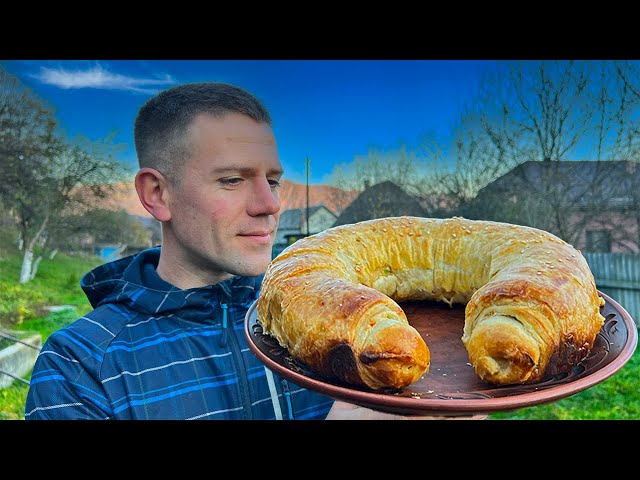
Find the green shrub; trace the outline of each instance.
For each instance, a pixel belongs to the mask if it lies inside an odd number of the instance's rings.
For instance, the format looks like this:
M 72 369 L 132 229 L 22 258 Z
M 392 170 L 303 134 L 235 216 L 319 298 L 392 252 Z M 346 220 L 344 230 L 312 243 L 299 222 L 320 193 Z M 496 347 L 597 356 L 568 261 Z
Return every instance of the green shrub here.
M 47 300 L 43 293 L 34 289 L 27 284 L 25 285 L 9 282 L 5 280 L 0 280 L 0 325 L 8 326 L 21 324 L 26 319 L 34 317 L 37 309 Z
M 14 382 L 14 384 L 8 388 L 0 390 L 0 420 L 19 420 L 24 419 L 24 407 L 28 390 L 28 385 L 18 382 Z
M 60 254 L 56 255 L 53 260 L 47 258 L 42 260 L 35 278 L 26 284 L 18 283 L 22 260 L 20 252 L 15 251 L 10 254 L 0 257 L 0 327 L 18 335 L 17 330 L 41 333 L 43 343 L 55 331 L 90 311 L 91 307 L 79 284 L 81 276 L 102 262 L 98 257 L 83 257 Z M 24 419 L 24 409 L 28 388 L 25 383 L 16 381 L 6 389 L 0 390 L 0 420 Z M 75 305 L 72 309 L 50 313 L 42 308 L 47 305 Z M 24 380 L 31 379 L 29 374 Z
M 37 332 L 41 335 L 43 343 L 52 333 L 79 318 L 82 314 L 77 311 L 77 309 L 70 309 L 57 312 L 53 312 L 43 318 L 30 319 L 22 326 L 28 327 L 29 331 Z
M 81 315 L 86 313 L 91 307 L 80 286 L 80 278 L 91 269 L 103 263 L 98 257 L 84 257 L 59 254 L 51 260 L 47 258 L 43 259 L 33 280 L 24 284 L 18 283 L 22 260 L 21 252 L 14 252 L 11 256 L 0 259 L 0 327 L 10 327 L 21 324 L 27 320 L 45 316 L 48 314 L 41 308 L 47 305 L 75 305 Z
M 64 284 L 65 287 L 69 288 L 73 288 L 78 286 L 80 280 L 79 276 L 75 273 L 70 273 L 67 278 Z

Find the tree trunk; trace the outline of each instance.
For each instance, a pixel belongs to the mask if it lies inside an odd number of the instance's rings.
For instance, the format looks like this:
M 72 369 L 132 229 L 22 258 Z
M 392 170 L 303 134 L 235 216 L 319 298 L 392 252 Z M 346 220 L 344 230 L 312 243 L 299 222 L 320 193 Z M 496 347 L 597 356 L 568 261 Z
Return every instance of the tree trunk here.
M 36 275 L 39 264 L 43 257 L 41 256 L 43 255 L 39 255 L 35 260 L 33 263 L 30 275 L 29 276 L 29 282 L 31 279 L 32 281 L 35 276 Z
M 19 283 L 22 284 L 27 283 L 31 279 L 31 275 L 33 260 L 33 251 L 27 247 L 24 252 L 24 253 Z
M 39 257 L 35 264 L 33 262 L 33 251 L 38 240 L 44 232 L 50 216 L 47 214 L 41 225 L 37 232 L 29 242 L 25 242 L 25 251 L 21 270 L 19 283 L 22 284 L 26 283 L 34 278 L 37 270 L 37 267 L 40 261 L 41 257 Z

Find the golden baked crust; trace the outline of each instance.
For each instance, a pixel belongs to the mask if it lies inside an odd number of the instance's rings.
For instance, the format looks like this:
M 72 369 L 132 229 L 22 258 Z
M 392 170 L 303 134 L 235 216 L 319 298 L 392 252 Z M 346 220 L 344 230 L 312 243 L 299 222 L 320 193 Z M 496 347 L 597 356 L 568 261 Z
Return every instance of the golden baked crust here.
M 274 259 L 266 271 L 257 304 L 257 315 L 265 333 L 274 336 L 292 356 L 324 376 L 375 390 L 390 388 L 399 389 L 416 381 L 429 370 L 430 352 L 420 334 L 408 324 L 405 314 L 396 301 L 431 300 L 465 304 L 465 323 L 462 339 L 476 374 L 484 381 L 498 385 L 537 382 L 546 375 L 569 371 L 588 354 L 604 321 L 599 309 L 605 303 L 597 292 L 593 276 L 583 255 L 572 246 L 550 233 L 529 227 L 488 221 L 475 221 L 462 218 L 434 219 L 404 216 L 383 218 L 335 227 L 297 241 Z

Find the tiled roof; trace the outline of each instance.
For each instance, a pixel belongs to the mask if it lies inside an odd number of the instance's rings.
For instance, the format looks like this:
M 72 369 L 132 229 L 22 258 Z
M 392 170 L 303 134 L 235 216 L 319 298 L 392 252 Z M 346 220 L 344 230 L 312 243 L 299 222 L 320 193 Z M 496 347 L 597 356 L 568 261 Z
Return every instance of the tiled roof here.
M 629 161 L 526 161 L 484 188 L 488 190 L 504 190 L 515 191 L 520 187 L 534 190 L 538 193 L 544 194 L 554 188 L 559 189 L 563 197 L 577 205 L 585 204 L 596 199 L 609 206 L 624 206 L 632 201 L 630 193 L 638 189 L 640 182 L 640 167 L 637 162 Z
M 323 205 L 333 213 L 340 212 L 349 205 L 357 195 L 357 191 L 348 191 L 335 187 L 327 185 L 309 185 L 309 190 L 308 197 L 310 206 L 314 206 Z M 306 184 L 302 183 L 295 183 L 284 179 L 281 183 L 279 197 L 282 211 L 299 208 L 305 208 L 307 204 L 307 191 Z
M 335 225 L 339 225 L 348 224 L 371 219 L 392 216 L 400 216 L 404 215 L 425 217 L 425 211 L 418 201 L 406 193 L 401 187 L 390 181 L 385 181 L 367 188 L 345 209 L 335 222 Z

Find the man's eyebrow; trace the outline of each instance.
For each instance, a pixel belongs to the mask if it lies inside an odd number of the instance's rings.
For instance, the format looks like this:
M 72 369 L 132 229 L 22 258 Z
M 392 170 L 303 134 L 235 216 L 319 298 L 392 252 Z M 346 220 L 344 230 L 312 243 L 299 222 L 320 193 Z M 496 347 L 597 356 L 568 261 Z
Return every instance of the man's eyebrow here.
M 275 143 L 273 139 L 269 138 L 266 138 L 262 140 L 257 140 L 252 137 L 229 137 L 229 136 L 225 138 L 226 141 L 235 142 L 246 143 L 259 144 L 272 145 Z
M 257 170 L 251 167 L 237 166 L 228 166 L 226 167 L 215 168 L 210 172 L 213 174 L 238 173 L 245 174 L 249 174 L 253 173 Z M 283 169 L 272 169 L 267 172 L 270 175 L 277 175 L 281 176 L 285 173 Z

